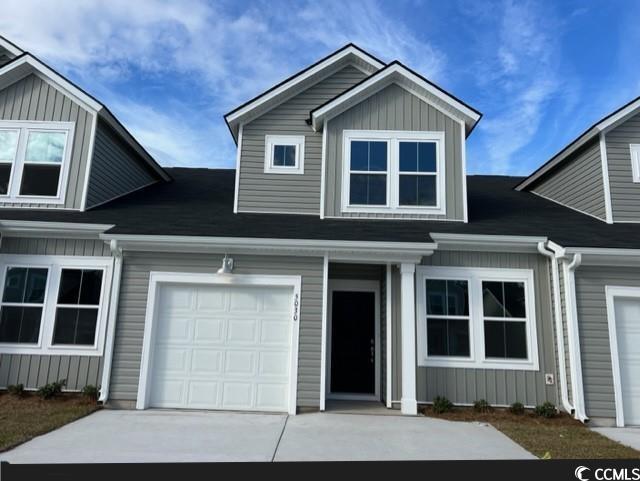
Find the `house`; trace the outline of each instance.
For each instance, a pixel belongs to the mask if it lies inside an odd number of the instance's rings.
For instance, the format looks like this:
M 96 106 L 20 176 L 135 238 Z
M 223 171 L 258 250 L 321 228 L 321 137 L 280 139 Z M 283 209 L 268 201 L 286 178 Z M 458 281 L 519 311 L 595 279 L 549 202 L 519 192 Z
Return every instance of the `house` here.
M 22 382 L 28 390 L 64 378 L 70 391 L 100 384 L 102 401 L 112 407 L 144 409 L 154 407 L 296 412 L 327 409 L 334 400 L 376 401 L 409 415 L 438 395 L 464 406 L 482 398 L 499 407 L 519 401 L 530 407 L 549 401 L 583 421 L 599 424 L 640 425 L 640 168 L 640 99 L 635 100 L 596 124 L 527 178 L 466 175 L 466 140 L 482 117 L 480 112 L 396 60 L 387 64 L 350 43 L 224 116 L 237 146 L 236 170 L 162 168 L 101 103 L 32 55 L 2 38 L 0 46 L 0 387 Z

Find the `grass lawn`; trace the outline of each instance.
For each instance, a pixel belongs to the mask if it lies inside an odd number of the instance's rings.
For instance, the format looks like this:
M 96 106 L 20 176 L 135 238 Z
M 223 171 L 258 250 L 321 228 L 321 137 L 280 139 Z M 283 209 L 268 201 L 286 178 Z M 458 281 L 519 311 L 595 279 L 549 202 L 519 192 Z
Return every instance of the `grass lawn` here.
M 64 394 L 50 400 L 43 400 L 34 394 L 26 393 L 21 397 L 14 396 L 3 392 L 0 396 L 0 452 L 10 449 L 39 435 L 46 433 L 93 412 L 100 408 L 95 401 L 90 401 L 81 396 Z
M 477 413 L 471 408 L 455 408 L 450 412 L 442 414 L 434 414 L 430 406 L 425 408 L 423 413 L 427 416 L 456 421 L 475 421 L 487 423 L 492 425 L 530 452 L 541 458 L 562 459 L 594 459 L 603 458 L 640 459 L 640 452 L 609 439 L 591 430 L 584 425 L 565 414 L 560 414 L 556 417 L 551 419 L 541 418 L 528 411 L 521 415 L 515 415 L 504 409 L 495 409 L 489 413 Z

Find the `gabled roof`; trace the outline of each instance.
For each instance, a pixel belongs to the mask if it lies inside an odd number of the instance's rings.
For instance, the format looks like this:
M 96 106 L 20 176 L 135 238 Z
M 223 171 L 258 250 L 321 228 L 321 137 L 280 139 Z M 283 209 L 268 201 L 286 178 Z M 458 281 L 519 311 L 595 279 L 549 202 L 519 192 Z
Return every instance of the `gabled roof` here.
M 516 186 L 516 190 L 523 190 L 535 183 L 557 167 L 563 164 L 570 156 L 574 152 L 597 136 L 614 128 L 633 116 L 640 112 L 640 97 L 637 97 L 592 125 L 585 131 L 520 183 Z
M 0 49 L 2 49 L 8 52 L 14 57 L 22 54 L 24 51 L 4 37 L 0 36 Z
M 237 139 L 239 125 L 247 122 L 281 103 L 347 65 L 352 65 L 369 75 L 384 67 L 384 63 L 351 42 L 343 47 L 281 82 L 226 114 L 224 118 L 234 138 Z
M 347 90 L 328 102 L 314 109 L 311 113 L 309 121 L 314 130 L 321 130 L 326 119 L 343 112 L 389 85 L 395 83 L 402 87 L 451 116 L 465 123 L 467 135 L 471 132 L 482 116 L 480 112 L 459 99 L 398 61 L 394 61 L 385 67 Z
M 124 139 L 134 151 L 143 158 L 153 171 L 166 181 L 172 179 L 168 174 L 110 111 L 107 107 L 85 91 L 28 52 L 24 52 L 0 68 L 0 90 L 32 74 L 36 75 L 46 82 L 51 84 L 91 113 L 100 117 Z

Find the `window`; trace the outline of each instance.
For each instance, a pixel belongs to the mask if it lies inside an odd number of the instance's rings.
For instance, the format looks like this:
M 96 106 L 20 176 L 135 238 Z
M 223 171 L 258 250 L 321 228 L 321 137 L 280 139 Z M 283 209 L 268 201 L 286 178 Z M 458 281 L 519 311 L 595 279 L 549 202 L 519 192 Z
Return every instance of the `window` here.
M 632 170 L 633 182 L 640 183 L 640 144 L 630 144 L 630 152 L 631 156 Z
M 264 172 L 269 173 L 292 174 L 304 174 L 304 146 L 305 140 L 304 136 L 272 135 L 265 135 L 265 161 Z
M 342 208 L 343 212 L 399 213 L 414 213 L 445 214 L 444 178 L 444 132 L 360 131 L 345 130 L 343 134 L 343 169 Z
M 419 365 L 425 366 L 538 370 L 538 359 L 533 286 L 533 272 L 529 270 L 422 266 L 417 269 L 418 287 L 417 331 Z
M 63 203 L 68 173 L 74 124 L 67 122 L 32 122 L 0 121 L 0 198 L 4 197 L 14 202 Z
M 0 307 L 0 353 L 63 354 L 102 355 L 106 325 L 107 303 L 110 288 L 112 259 L 103 257 L 33 256 L 12 255 L 0 255 L 2 301 Z

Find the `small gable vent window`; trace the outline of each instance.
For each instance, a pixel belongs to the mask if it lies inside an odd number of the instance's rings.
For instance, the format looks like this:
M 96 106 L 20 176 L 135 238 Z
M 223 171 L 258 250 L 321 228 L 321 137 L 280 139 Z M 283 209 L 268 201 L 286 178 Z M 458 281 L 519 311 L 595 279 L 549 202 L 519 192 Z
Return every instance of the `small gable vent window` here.
M 67 122 L 9 122 L 0 122 L 0 201 L 4 199 L 13 202 L 58 203 L 63 203 L 69 167 L 74 124 Z
M 630 144 L 630 152 L 631 156 L 632 168 L 633 182 L 640 183 L 640 144 Z
M 304 146 L 305 140 L 304 136 L 274 135 L 265 135 L 265 158 L 264 173 L 292 174 L 304 174 Z

